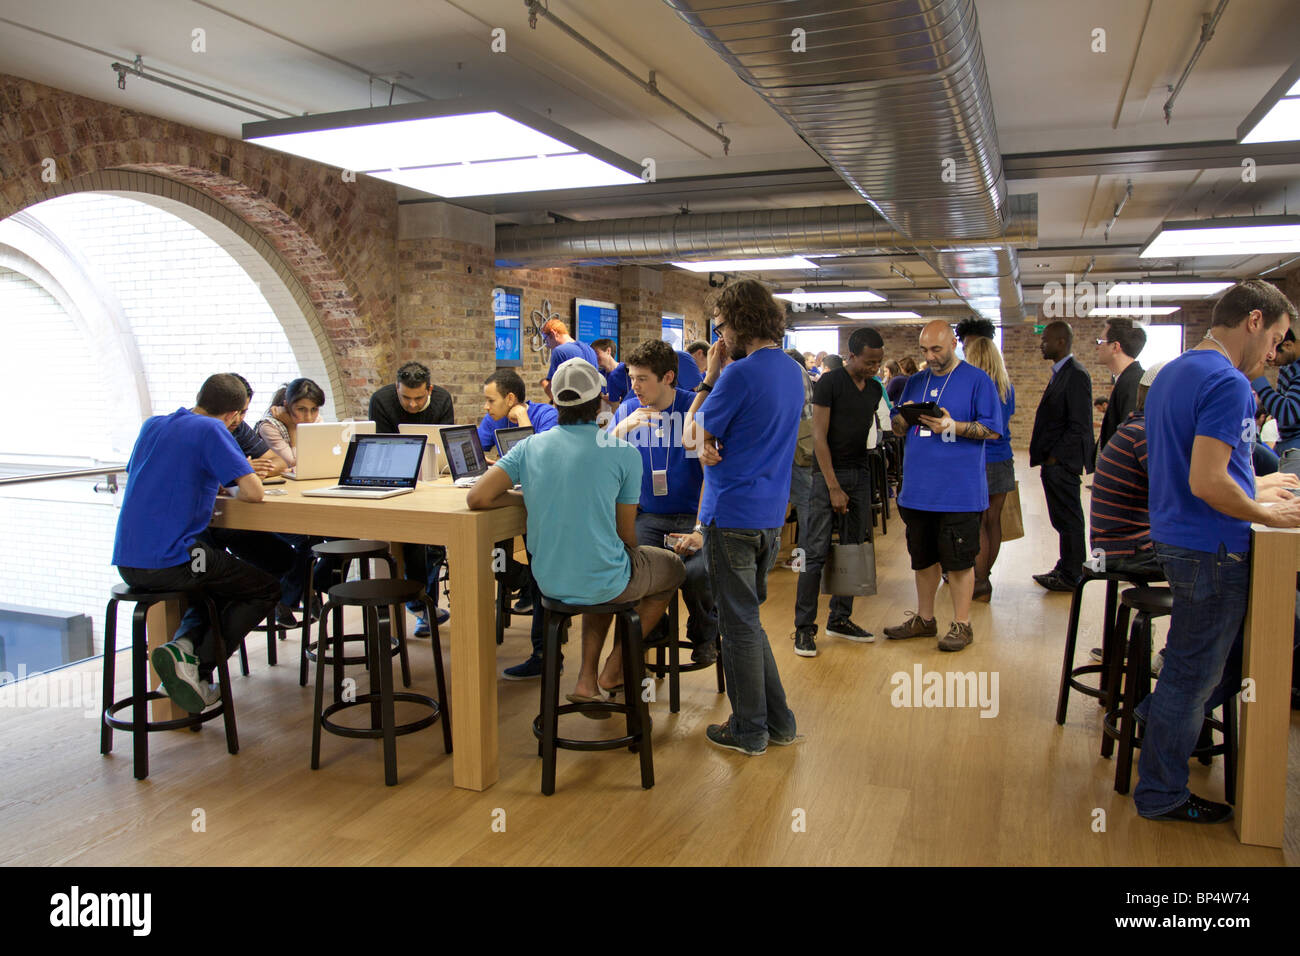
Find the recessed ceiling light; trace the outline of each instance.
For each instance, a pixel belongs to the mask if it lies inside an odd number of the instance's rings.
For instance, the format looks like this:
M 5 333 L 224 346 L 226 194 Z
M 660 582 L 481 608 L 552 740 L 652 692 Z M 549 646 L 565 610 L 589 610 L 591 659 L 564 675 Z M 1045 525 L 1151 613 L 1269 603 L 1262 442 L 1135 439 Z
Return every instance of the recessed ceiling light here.
M 1178 306 L 1161 307 L 1156 305 L 1150 307 L 1100 307 L 1092 309 L 1090 313 L 1091 317 L 1132 317 L 1162 315 L 1168 315 L 1180 310 Z
M 1238 141 L 1243 144 L 1300 140 L 1300 60 L 1297 60 L 1247 116 L 1237 130 Z
M 1212 282 L 1120 282 L 1106 291 L 1108 298 L 1121 296 L 1133 298 L 1145 297 L 1152 298 L 1208 297 L 1231 287 L 1234 283 L 1230 281 L 1216 281 Z
M 1138 253 L 1140 258 L 1180 258 L 1200 256 L 1246 256 L 1300 251 L 1300 216 L 1290 215 L 1236 217 L 1163 223 Z
M 474 98 L 432 101 L 243 124 L 246 141 L 446 198 L 608 185 L 641 183 L 639 166 L 585 138 L 527 110 Z
M 724 271 L 765 271 L 807 269 L 817 269 L 816 265 L 804 257 L 792 256 L 790 257 L 719 260 L 713 260 L 694 262 L 671 262 L 670 265 L 693 272 Z
M 774 293 L 774 298 L 800 304 L 832 303 L 879 302 L 885 301 L 885 297 L 873 292 L 865 290 L 821 291 L 813 290 L 811 291 L 796 291 L 781 293 Z

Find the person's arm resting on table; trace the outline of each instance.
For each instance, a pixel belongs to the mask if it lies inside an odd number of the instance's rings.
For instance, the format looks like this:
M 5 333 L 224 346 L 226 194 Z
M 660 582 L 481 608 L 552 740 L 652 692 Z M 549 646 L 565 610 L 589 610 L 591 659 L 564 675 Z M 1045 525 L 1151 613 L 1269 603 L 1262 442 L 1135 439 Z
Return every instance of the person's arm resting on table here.
M 468 507 L 472 510 L 486 510 L 504 507 L 522 500 L 522 494 L 513 490 L 514 483 L 505 470 L 498 465 L 494 465 L 469 489 L 466 501 Z
M 1189 485 L 1190 491 L 1212 508 L 1230 517 L 1279 528 L 1300 527 L 1300 497 L 1269 506 L 1252 500 L 1227 472 L 1233 448 L 1219 439 L 1203 435 L 1195 435 L 1190 462 Z M 1281 486 L 1271 485 L 1274 489 Z

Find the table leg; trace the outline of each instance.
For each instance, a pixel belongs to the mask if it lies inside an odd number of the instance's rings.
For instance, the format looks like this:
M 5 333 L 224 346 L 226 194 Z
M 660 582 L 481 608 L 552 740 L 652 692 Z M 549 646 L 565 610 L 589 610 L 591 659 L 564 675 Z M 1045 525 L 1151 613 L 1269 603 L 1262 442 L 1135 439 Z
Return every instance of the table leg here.
M 450 625 L 452 634 L 450 691 L 453 740 L 453 775 L 455 786 L 482 791 L 498 780 L 498 711 L 492 558 L 493 542 L 488 535 L 477 534 L 477 524 L 466 523 L 454 530 L 448 543 L 452 614 Z
M 180 602 L 162 602 L 152 606 L 147 613 L 146 622 L 149 652 L 167 642 L 178 628 L 183 614 L 183 609 Z M 151 721 L 161 721 L 186 717 L 188 713 L 180 709 L 169 698 L 151 701 Z M 161 680 L 154 669 L 150 658 L 149 669 L 150 690 L 157 688 Z M 125 619 L 129 627 L 130 615 L 126 614 Z M 118 646 L 123 646 L 120 638 Z
M 1290 707 L 1289 683 L 1294 627 L 1294 595 L 1297 560 L 1297 538 L 1287 533 L 1255 532 L 1253 545 L 1249 607 L 1246 618 L 1242 667 L 1243 679 L 1253 680 L 1254 701 L 1240 701 L 1237 783 L 1234 827 L 1242 843 L 1280 848 L 1283 842 Z

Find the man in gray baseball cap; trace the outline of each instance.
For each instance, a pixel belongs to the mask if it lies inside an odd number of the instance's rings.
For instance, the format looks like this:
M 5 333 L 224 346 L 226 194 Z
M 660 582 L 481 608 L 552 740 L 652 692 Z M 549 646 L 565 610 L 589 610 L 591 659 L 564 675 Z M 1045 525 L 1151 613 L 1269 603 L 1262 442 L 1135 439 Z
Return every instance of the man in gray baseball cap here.
M 531 569 L 541 594 L 569 604 L 586 606 L 637 601 L 643 634 L 651 632 L 686 575 L 680 557 L 665 549 L 638 545 L 635 525 L 642 484 L 642 459 L 637 449 L 623 440 L 610 438 L 596 425 L 604 380 L 595 367 L 580 357 L 562 362 L 551 379 L 551 390 L 558 412 L 558 426 L 517 444 L 468 491 L 467 504 L 472 510 L 500 507 L 519 499 L 512 486 L 519 483 L 527 513 L 527 539 Z M 599 660 L 612 618 L 609 614 L 583 616 L 583 661 L 571 701 L 601 700 L 624 683 L 620 648 L 615 646 L 597 678 Z

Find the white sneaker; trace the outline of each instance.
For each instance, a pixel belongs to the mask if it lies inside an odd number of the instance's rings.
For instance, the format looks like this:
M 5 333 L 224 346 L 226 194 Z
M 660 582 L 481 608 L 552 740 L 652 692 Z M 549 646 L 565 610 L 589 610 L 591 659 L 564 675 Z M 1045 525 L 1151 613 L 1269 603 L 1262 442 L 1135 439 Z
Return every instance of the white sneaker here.
M 214 698 L 214 690 L 209 682 L 201 679 L 198 672 L 199 660 L 192 654 L 185 651 L 181 643 L 169 642 L 155 649 L 151 654 L 151 661 L 162 682 L 166 694 L 178 706 L 190 713 L 199 713 L 220 697 L 218 692 Z

